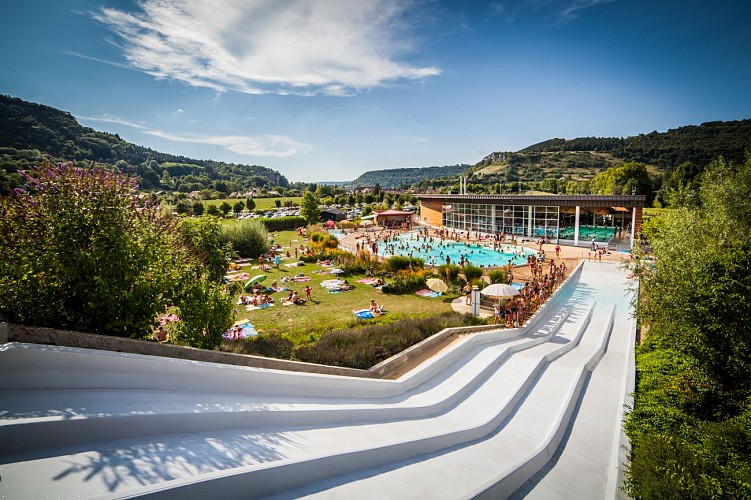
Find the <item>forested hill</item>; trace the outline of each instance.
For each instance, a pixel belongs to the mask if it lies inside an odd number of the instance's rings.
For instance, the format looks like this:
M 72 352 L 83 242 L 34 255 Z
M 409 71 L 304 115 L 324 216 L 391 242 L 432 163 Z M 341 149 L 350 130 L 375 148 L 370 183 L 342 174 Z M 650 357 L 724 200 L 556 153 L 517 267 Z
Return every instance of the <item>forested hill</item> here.
M 751 148 L 751 119 L 737 121 L 717 121 L 671 129 L 666 132 L 654 132 L 626 138 L 600 138 L 588 137 L 569 140 L 561 139 L 552 139 L 528 147 L 518 152 L 525 153 L 588 151 L 605 152 L 625 161 L 637 161 L 669 169 L 688 161 L 704 166 L 719 156 L 723 156 L 726 160 L 741 163 L 745 160 L 745 152 Z
M 116 167 L 120 170 L 142 176 L 141 187 L 145 189 L 160 189 L 187 192 L 208 189 L 224 193 L 243 190 L 253 187 L 288 187 L 288 180 L 278 172 L 262 166 L 254 165 L 233 164 L 209 160 L 200 160 L 162 153 L 124 141 L 117 135 L 102 132 L 80 125 L 72 114 L 51 107 L 0 94 L 0 194 L 6 193 L 20 181 L 15 171 L 40 164 L 44 156 L 49 156 L 53 162 L 74 160 L 86 162 L 92 161 Z
M 428 180 L 432 179 L 456 176 L 467 171 L 471 166 L 467 164 L 459 164 L 461 165 L 444 166 L 440 167 L 436 166 L 420 168 L 403 168 L 369 171 L 362 174 L 350 184 L 355 187 L 364 186 L 374 186 L 378 183 L 380 187 L 387 188 L 393 188 L 403 186 L 410 186 L 418 183 L 423 180 Z

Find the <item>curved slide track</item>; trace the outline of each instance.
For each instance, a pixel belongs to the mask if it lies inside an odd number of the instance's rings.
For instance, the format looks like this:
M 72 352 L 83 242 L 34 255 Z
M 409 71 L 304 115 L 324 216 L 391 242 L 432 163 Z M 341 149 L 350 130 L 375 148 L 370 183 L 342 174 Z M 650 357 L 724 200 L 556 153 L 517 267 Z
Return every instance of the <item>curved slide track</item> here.
M 629 285 L 623 270 L 610 263 L 584 262 L 524 327 L 468 334 L 397 380 L 368 379 L 252 368 L 92 350 L 14 343 L 0 345 L 0 498 L 154 497 L 183 498 L 613 498 L 618 496 L 623 443 L 620 429 L 624 402 L 633 388 L 633 351 L 635 324 L 631 317 Z

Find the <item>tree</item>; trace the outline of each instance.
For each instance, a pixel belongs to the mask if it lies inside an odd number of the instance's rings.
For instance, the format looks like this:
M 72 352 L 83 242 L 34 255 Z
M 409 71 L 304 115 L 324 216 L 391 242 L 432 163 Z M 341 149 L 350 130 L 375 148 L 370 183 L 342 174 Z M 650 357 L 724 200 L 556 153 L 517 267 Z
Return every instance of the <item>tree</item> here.
M 234 212 L 236 215 L 240 214 L 243 210 L 245 206 L 244 202 L 241 200 L 234 203 L 233 208 L 232 206 Z
M 320 221 L 321 213 L 318 202 L 318 201 L 312 191 L 306 191 L 303 197 L 301 207 L 300 215 L 305 218 L 306 222 L 309 224 L 314 224 Z
M 691 162 L 685 162 L 678 166 L 665 181 L 663 187 L 663 198 L 668 206 L 674 207 L 687 206 L 698 206 L 699 202 L 700 181 L 701 175 L 704 169 Z
M 256 208 L 256 205 L 253 199 L 249 197 L 246 199 L 245 206 L 250 212 Z
M 226 201 L 222 202 L 222 203 L 219 208 L 223 215 L 224 217 L 225 215 L 225 218 L 232 208 L 232 206 Z
M 592 194 L 611 195 L 622 195 L 639 194 L 646 195 L 648 199 L 652 199 L 654 184 L 644 164 L 635 162 L 631 162 L 621 165 L 611 167 L 604 172 L 596 175 L 590 182 L 589 186 Z
M 647 339 L 637 350 L 637 388 L 633 411 L 628 415 L 625 428 L 632 445 L 632 452 L 627 491 L 635 498 L 748 498 L 751 494 L 751 303 L 751 242 L 745 237 L 751 230 L 751 161 L 750 157 L 740 168 L 718 159 L 701 175 L 699 206 L 684 206 L 662 216 L 661 221 L 650 228 L 651 242 L 656 261 L 648 263 L 633 261 L 631 268 L 641 279 L 636 318 L 649 329 Z
M 217 206 L 212 204 L 213 205 L 209 205 L 206 211 L 208 215 L 216 216 L 217 217 L 221 215 L 221 213 L 218 207 Z
M 192 214 L 195 216 L 199 216 L 203 215 L 205 210 L 204 207 L 203 203 L 201 201 L 197 201 L 193 203 L 192 208 Z
M 240 221 L 236 224 L 224 226 L 222 230 L 221 241 L 231 246 L 232 248 L 239 256 L 247 258 L 255 258 L 268 251 L 268 232 L 265 225 L 256 219 L 245 219 Z
M 221 283 L 233 255 L 232 245 L 226 242 L 222 236 L 222 226 L 217 218 L 208 215 L 199 217 L 186 218 L 181 220 L 178 225 L 178 229 L 182 232 L 186 245 L 194 256 L 203 262 L 208 272 L 208 278 L 215 283 Z
M 187 214 L 190 208 L 190 207 L 189 203 L 184 200 L 180 200 L 176 205 L 175 209 L 178 214 Z
M 121 173 L 115 173 L 99 168 L 80 168 L 70 164 L 31 169 L 24 173 L 25 189 L 17 189 L 3 201 L 0 219 L 0 321 L 135 338 L 145 338 L 150 335 L 158 317 L 168 307 L 173 306 L 191 316 L 196 307 L 209 308 L 224 319 L 210 322 L 199 319 L 181 324 L 174 339 L 178 342 L 210 348 L 221 342 L 222 335 L 231 324 L 232 299 L 220 285 L 212 282 L 206 267 L 188 247 L 174 220 L 163 216 L 158 206 L 136 196 L 137 179 Z M 194 298 L 200 293 L 203 303 L 197 303 Z

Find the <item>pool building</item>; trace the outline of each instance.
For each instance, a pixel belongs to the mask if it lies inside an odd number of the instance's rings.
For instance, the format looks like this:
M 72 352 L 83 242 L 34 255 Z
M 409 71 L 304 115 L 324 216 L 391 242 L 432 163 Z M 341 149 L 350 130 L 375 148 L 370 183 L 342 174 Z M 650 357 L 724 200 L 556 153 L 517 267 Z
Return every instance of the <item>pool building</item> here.
M 420 204 L 420 222 L 431 226 L 490 234 L 505 233 L 521 238 L 537 239 L 543 237 L 552 242 L 571 245 L 588 244 L 594 239 L 599 243 L 607 242 L 610 248 L 633 248 L 635 236 L 639 233 L 646 197 L 642 195 L 486 195 L 460 194 L 416 194 Z

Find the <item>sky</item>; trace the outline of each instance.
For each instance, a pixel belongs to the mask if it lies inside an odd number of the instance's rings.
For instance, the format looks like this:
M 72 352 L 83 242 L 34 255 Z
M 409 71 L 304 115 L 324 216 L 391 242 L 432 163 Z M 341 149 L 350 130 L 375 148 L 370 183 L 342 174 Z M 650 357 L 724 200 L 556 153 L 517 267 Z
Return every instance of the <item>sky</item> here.
M 347 181 L 369 170 L 477 163 L 493 151 L 515 151 L 549 138 L 625 137 L 709 121 L 751 119 L 751 29 L 751 2 L 744 0 L 500 0 L 485 1 L 390 0 L 2 0 L 0 8 L 0 93 L 68 111 L 82 124 L 162 152 L 197 158 L 266 166 L 279 171 L 291 181 Z

